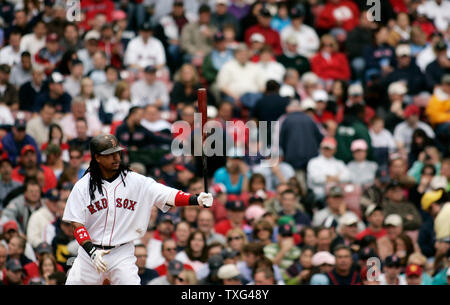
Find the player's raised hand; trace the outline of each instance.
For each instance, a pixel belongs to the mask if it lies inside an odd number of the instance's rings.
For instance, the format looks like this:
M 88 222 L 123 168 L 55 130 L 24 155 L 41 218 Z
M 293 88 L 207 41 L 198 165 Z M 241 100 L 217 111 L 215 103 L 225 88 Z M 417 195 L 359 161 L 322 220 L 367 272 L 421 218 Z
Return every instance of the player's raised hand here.
M 95 268 L 96 268 L 97 272 L 101 273 L 102 272 L 106 272 L 107 270 L 107 265 L 103 258 L 103 256 L 110 253 L 110 250 L 101 250 L 97 249 L 92 253 L 91 258 L 93 260 Z
M 198 202 L 199 205 L 203 207 L 211 207 L 213 203 L 213 197 L 211 193 L 209 193 L 201 192 L 197 198 Z

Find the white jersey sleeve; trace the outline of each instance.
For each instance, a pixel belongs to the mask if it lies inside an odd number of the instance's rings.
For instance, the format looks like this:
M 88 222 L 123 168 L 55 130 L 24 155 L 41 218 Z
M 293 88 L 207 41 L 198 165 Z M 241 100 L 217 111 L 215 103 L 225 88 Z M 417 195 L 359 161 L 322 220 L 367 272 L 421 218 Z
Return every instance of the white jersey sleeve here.
M 66 222 L 76 222 L 81 224 L 86 225 L 87 221 L 86 220 L 86 206 L 89 204 L 90 200 L 86 195 L 88 194 L 88 186 L 85 182 L 87 177 L 83 177 L 81 180 L 76 183 L 69 196 L 67 201 L 62 220 Z

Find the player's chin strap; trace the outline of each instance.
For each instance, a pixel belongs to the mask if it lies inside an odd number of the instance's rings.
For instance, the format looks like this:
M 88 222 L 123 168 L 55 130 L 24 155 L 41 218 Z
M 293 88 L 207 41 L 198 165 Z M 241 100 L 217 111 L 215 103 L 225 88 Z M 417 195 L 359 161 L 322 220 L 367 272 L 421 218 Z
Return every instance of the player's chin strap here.
M 171 206 L 175 206 L 179 207 L 186 206 L 198 206 L 198 200 L 196 195 L 194 195 L 177 190 L 174 189 L 170 194 L 168 199 L 167 204 Z

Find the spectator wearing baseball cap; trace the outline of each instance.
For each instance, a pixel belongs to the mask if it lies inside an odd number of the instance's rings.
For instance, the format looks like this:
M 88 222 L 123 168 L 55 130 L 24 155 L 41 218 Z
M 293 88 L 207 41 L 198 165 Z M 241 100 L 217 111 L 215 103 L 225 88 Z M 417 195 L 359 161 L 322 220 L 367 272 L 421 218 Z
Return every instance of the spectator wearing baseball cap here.
M 397 64 L 393 71 L 385 77 L 386 84 L 401 80 L 405 80 L 407 85 L 408 90 L 408 94 L 415 95 L 427 89 L 425 77 L 416 64 L 411 55 L 411 48 L 409 44 L 401 43 L 396 46 L 395 52 L 396 57 L 397 61 Z
M 248 226 L 245 221 L 245 210 L 246 208 L 243 202 L 239 200 L 230 200 L 226 202 L 225 206 L 227 210 L 227 219 L 223 220 L 219 222 L 215 225 L 215 231 L 225 236 L 227 235 L 227 233 L 231 228 L 236 227 L 241 228 L 247 230 Z
M 250 42 L 250 37 L 255 33 L 259 33 L 263 35 L 265 40 L 265 43 L 272 47 L 275 55 L 280 55 L 282 52 L 281 42 L 279 33 L 271 28 L 270 26 L 272 15 L 268 9 L 263 6 L 258 13 L 257 18 L 258 23 L 246 29 L 244 37 L 244 40 L 249 46 Z
M 22 154 L 23 148 L 26 146 L 32 146 L 35 152 L 37 152 L 37 161 L 40 162 L 41 158 L 37 143 L 31 136 L 26 133 L 26 127 L 27 121 L 23 118 L 17 118 L 12 126 L 11 131 L 6 134 L 2 139 L 3 151 L 7 152 L 8 156 L 13 166 L 19 165 L 19 158 Z
M 46 75 L 49 75 L 55 69 L 57 64 L 62 60 L 63 52 L 59 44 L 59 38 L 57 33 L 49 33 L 46 37 L 46 42 L 45 46 L 36 53 L 34 57 L 34 61 L 38 64 L 44 67 Z
M 320 122 L 321 124 L 325 124 L 330 120 L 335 121 L 335 117 L 333 113 L 331 111 L 327 110 L 327 106 L 329 99 L 328 93 L 324 90 L 323 89 L 319 89 L 314 91 L 312 95 L 312 99 L 314 100 L 315 104 L 314 119 L 315 117 L 316 122 Z
M 433 257 L 435 254 L 435 242 L 436 234 L 434 225 L 434 221 L 437 216 L 441 210 L 442 206 L 450 200 L 448 193 L 447 194 L 443 188 L 438 188 L 440 189 L 426 191 L 421 198 L 421 205 L 423 212 L 420 214 L 424 214 L 427 216 L 423 218 L 423 222 L 419 230 L 418 243 L 420 247 L 422 253 L 427 257 Z
M 378 239 L 386 235 L 387 231 L 383 226 L 384 218 L 383 209 L 380 205 L 372 204 L 366 208 L 364 215 L 368 223 L 368 227 L 363 231 L 358 234 L 357 238 L 360 240 L 365 236 L 369 235 L 373 236 Z
M 313 226 L 322 226 L 327 218 L 331 216 L 338 221 L 339 225 L 342 217 L 347 214 L 351 214 L 357 217 L 354 212 L 346 209 L 346 205 L 344 197 L 344 191 L 342 187 L 338 185 L 331 185 L 327 191 L 326 200 L 326 207 L 318 211 L 314 214 L 312 222 Z M 365 227 L 362 221 L 358 221 L 357 227 L 359 232 L 365 229 Z
M 376 162 L 367 160 L 368 147 L 367 142 L 363 139 L 355 139 L 351 144 L 351 151 L 353 156 L 353 160 L 347 164 L 348 169 L 350 173 L 350 181 L 354 184 L 360 185 L 364 187 L 371 185 L 374 183 L 376 172 L 378 166 Z
M 404 195 L 402 185 L 396 180 L 392 180 L 388 185 L 386 189 L 385 196 L 385 200 L 383 204 L 383 210 L 386 216 L 393 214 L 397 214 L 402 217 L 403 225 L 404 230 L 414 230 L 419 229 L 422 223 L 422 219 L 417 209 L 411 202 L 407 201 Z
M 45 91 L 38 94 L 35 99 L 35 104 L 32 112 L 40 112 L 45 103 L 52 103 L 55 107 L 57 113 L 61 115 L 61 114 L 65 114 L 71 111 L 72 98 L 69 93 L 64 90 L 64 83 L 65 77 L 59 72 L 55 71 L 48 75 L 48 90 Z
M 337 233 L 332 242 L 330 246 L 330 250 L 333 251 L 337 245 L 342 244 L 346 245 L 350 247 L 354 253 L 355 252 L 359 251 L 358 238 L 358 224 L 360 220 L 356 215 L 351 213 L 347 213 L 342 216 L 339 220 L 339 225 L 337 229 Z
M 174 285 L 176 277 L 184 270 L 184 266 L 182 262 L 178 260 L 174 259 L 168 263 L 166 275 L 163 275 L 156 278 L 152 280 L 147 284 L 149 285 Z
M 28 284 L 32 279 L 41 277 L 40 276 L 39 265 L 42 264 L 42 260 L 44 255 L 49 255 L 53 257 L 53 250 L 51 245 L 50 245 L 46 242 L 40 242 L 35 249 L 36 261 L 31 262 L 23 266 L 24 272 L 25 272 L 25 276 L 24 283 Z M 60 264 L 56 264 L 57 271 L 64 272 L 63 268 Z
M 23 273 L 23 267 L 21 263 L 18 259 L 9 259 L 6 263 L 5 268 L 6 266 L 5 271 L 6 271 L 3 277 L 3 285 L 13 286 L 14 285 L 23 285 L 24 274 Z
M 291 8 L 289 12 L 289 16 L 291 20 L 291 24 L 285 27 L 280 33 L 282 41 L 286 41 L 287 38 L 291 36 L 296 38 L 296 48 L 295 53 L 309 59 L 315 54 L 319 47 L 320 42 L 317 33 L 315 29 L 304 23 L 305 16 L 306 12 L 305 7 L 301 4 L 297 4 Z M 285 54 L 286 51 L 291 52 L 285 43 L 283 50 Z
M 56 188 L 57 184 L 57 180 L 54 174 L 52 169 L 40 163 L 40 154 L 35 145 L 28 144 L 23 146 L 20 153 L 19 163 L 13 170 L 11 174 L 13 180 L 24 183 L 26 176 L 30 173 L 34 173 L 38 171 L 42 172 L 44 177 L 44 184 L 41 191 L 45 192 L 52 188 Z
M 334 155 L 336 153 L 337 145 L 336 139 L 329 137 L 325 137 L 320 144 L 320 155 L 317 157 L 310 160 L 307 167 L 307 181 L 308 187 L 312 189 L 317 200 L 324 200 L 326 193 L 326 185 L 332 183 L 342 183 L 347 182 L 350 178 L 350 174 L 347 167 L 344 162 L 335 158 Z
M 143 78 L 134 82 L 130 88 L 131 98 L 131 102 L 135 105 L 142 107 L 144 107 L 150 104 L 155 106 L 159 108 L 164 108 L 166 109 L 169 105 L 169 93 L 165 85 L 161 80 L 157 79 L 157 73 L 156 75 L 158 69 L 157 65 L 151 64 L 143 67 L 144 74 Z
M 0 212 L 4 207 L 4 200 L 11 191 L 19 187 L 22 183 L 13 180 L 11 175 L 13 168 L 12 163 L 9 159 L 6 151 L 1 152 L 3 146 L 0 141 L 0 172 L 1 176 L 0 183 Z
M 242 285 L 242 281 L 240 272 L 238 268 L 235 264 L 225 264 L 219 268 L 217 275 L 222 280 L 222 284 L 225 285 Z
M 422 267 L 416 264 L 409 264 L 406 268 L 405 272 L 407 285 L 421 285 L 422 283 L 422 275 L 423 271 Z
M 166 58 L 163 45 L 153 34 L 155 26 L 151 23 L 146 21 L 141 24 L 139 28 L 138 36 L 130 40 L 125 51 L 123 62 L 125 66 L 141 71 L 149 65 L 155 66 L 158 70 L 163 68 L 166 64 Z
M 391 214 L 386 216 L 384 220 L 384 226 L 386 230 L 386 235 L 377 239 L 376 244 L 377 242 L 378 253 L 380 258 L 384 259 L 388 256 L 394 254 L 394 246 L 397 238 L 403 231 L 403 223 L 402 219 L 399 215 L 395 214 Z
M 58 209 L 58 203 L 60 199 L 60 195 L 58 190 L 56 188 L 52 188 L 44 194 L 44 202 L 40 208 L 34 212 L 32 214 L 29 219 L 27 227 L 27 239 L 31 246 L 35 248 L 43 242 L 43 236 L 45 236 L 47 226 L 53 222 L 57 215 Z
M 433 139 L 435 138 L 435 134 L 432 128 L 426 123 L 420 120 L 421 110 L 417 105 L 409 105 L 404 109 L 403 114 L 405 120 L 397 125 L 394 130 L 393 135 L 396 142 L 398 146 L 406 150 L 407 153 L 411 152 L 412 138 L 415 129 L 422 129 L 426 133 L 429 138 Z
M 283 271 L 290 267 L 293 263 L 299 259 L 301 251 L 300 248 L 295 245 L 293 234 L 296 227 L 289 223 L 285 223 L 278 226 L 278 235 L 277 242 L 268 245 L 264 247 L 264 252 L 265 256 L 271 260 L 274 265 L 278 265 L 281 270 Z
M 386 257 L 383 263 L 383 268 L 382 266 L 383 273 L 379 277 L 380 285 L 405 285 L 407 284 L 404 277 L 400 276 L 401 270 L 401 262 L 400 258 L 396 255 L 391 255 Z

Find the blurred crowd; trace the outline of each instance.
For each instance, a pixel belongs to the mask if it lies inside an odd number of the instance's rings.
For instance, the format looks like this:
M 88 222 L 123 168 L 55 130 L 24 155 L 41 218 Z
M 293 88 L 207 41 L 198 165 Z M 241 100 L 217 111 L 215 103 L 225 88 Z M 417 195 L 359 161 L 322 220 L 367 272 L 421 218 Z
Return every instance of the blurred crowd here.
M 175 207 L 165 214 L 154 207 L 145 237 L 135 241 L 135 256 L 142 284 L 263 285 L 450 285 L 450 1 L 446 0 L 183 0 L 85 0 L 72 2 L 57 0 L 0 0 L 0 283 L 7 285 L 63 285 L 78 249 L 71 225 L 60 220 L 73 185 L 82 177 L 91 160 L 89 141 L 100 133 L 114 133 L 125 150 L 122 156 L 131 169 L 164 184 L 196 195 L 204 190 L 202 159 L 192 152 L 202 146 L 193 141 L 198 130 L 197 89 L 207 88 L 208 120 L 215 123 L 214 136 L 233 147 L 218 144 L 213 148 L 221 153 L 207 158 L 207 180 L 215 201 L 212 208 Z M 191 153 L 176 154 L 173 149 L 174 138 L 178 146 Z M 250 121 L 263 129 L 244 129 Z

